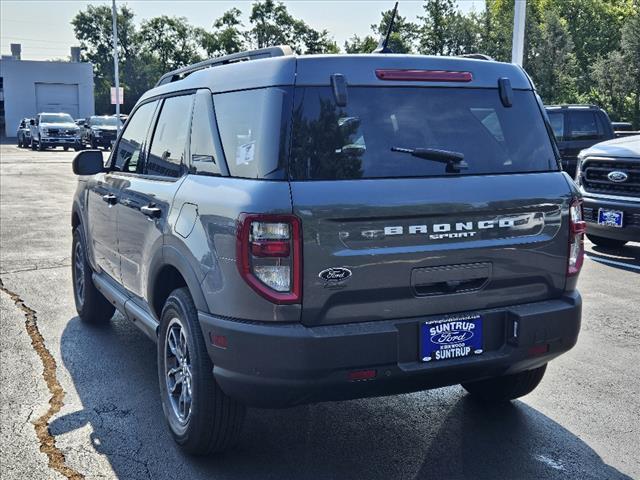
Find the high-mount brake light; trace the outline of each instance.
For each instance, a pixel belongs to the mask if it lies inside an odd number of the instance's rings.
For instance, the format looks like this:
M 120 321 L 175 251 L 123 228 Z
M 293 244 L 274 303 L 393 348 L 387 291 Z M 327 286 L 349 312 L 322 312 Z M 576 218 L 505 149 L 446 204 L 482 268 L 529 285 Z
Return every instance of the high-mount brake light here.
M 570 212 L 569 250 L 567 270 L 567 276 L 573 276 L 578 275 L 582 267 L 584 260 L 584 234 L 586 231 L 586 222 L 583 220 L 582 199 L 576 199 L 571 203 Z
M 426 70 L 404 69 L 375 69 L 376 77 L 381 80 L 398 81 L 421 81 L 444 82 L 468 82 L 472 81 L 473 77 L 472 73 L 467 71 Z
M 302 282 L 301 228 L 299 219 L 292 215 L 248 214 L 241 214 L 238 221 L 237 240 L 237 262 L 239 271 L 242 277 L 255 291 L 268 300 L 277 304 L 286 304 L 299 303 L 301 298 Z

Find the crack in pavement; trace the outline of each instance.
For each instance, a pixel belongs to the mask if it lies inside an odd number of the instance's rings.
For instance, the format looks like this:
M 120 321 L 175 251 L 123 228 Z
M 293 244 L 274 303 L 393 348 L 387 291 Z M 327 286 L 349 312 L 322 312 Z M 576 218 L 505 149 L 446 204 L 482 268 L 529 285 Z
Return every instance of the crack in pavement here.
M 0 273 L 1 275 L 18 273 L 35 271 L 40 270 L 47 270 L 61 268 L 66 268 L 71 266 L 71 262 L 67 264 L 58 264 L 47 266 L 37 266 L 39 265 L 12 270 L 1 270 Z
M 49 400 L 49 409 L 33 423 L 40 445 L 40 450 L 48 456 L 48 466 L 70 480 L 81 480 L 85 478 L 82 474 L 67 465 L 64 454 L 56 445 L 55 437 L 49 432 L 49 422 L 53 416 L 57 414 L 64 404 L 65 392 L 57 378 L 56 371 L 57 366 L 54 358 L 48 350 L 43 337 L 39 330 L 37 322 L 37 312 L 26 305 L 19 295 L 5 287 L 1 278 L 0 281 L 0 290 L 9 296 L 19 310 L 23 312 L 25 319 L 25 328 L 31 340 L 32 346 L 40 358 L 43 366 L 42 375 L 46 383 L 51 396 Z

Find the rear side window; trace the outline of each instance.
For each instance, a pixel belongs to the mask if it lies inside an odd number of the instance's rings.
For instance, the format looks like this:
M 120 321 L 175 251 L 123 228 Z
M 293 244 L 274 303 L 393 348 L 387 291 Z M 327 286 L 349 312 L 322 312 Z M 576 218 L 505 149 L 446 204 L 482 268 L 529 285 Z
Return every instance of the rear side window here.
M 196 94 L 192 119 L 190 146 L 191 163 L 191 167 L 194 173 L 208 175 L 220 175 L 219 160 L 217 156 L 214 140 L 217 135 L 215 128 L 215 121 L 212 100 L 210 93 Z
M 148 159 L 145 168 L 145 174 L 164 176 L 176 178 L 181 176 L 185 158 L 187 137 L 189 130 L 189 121 L 193 99 L 193 95 L 183 95 L 165 99 L 155 128 Z
M 572 140 L 584 140 L 597 139 L 602 137 L 604 133 L 597 120 L 595 111 L 570 111 L 568 114 L 570 133 L 566 136 Z
M 230 174 L 235 177 L 281 179 L 285 177 L 285 159 L 288 134 L 287 124 L 290 117 L 290 89 L 273 87 L 218 94 L 213 96 L 217 121 L 223 148 Z
M 114 169 L 119 171 L 128 172 L 136 172 L 143 162 L 143 148 L 147 133 L 158 101 L 154 101 L 140 106 L 133 114 L 126 128 L 123 132 L 117 146 L 117 150 L 115 154 Z
M 291 178 L 301 180 L 319 180 L 434 176 L 447 175 L 445 164 L 392 151 L 392 146 L 407 149 L 424 148 L 446 150 L 463 154 L 469 167 L 460 174 L 498 174 L 557 170 L 554 152 L 533 92 L 514 90 L 513 107 L 507 108 L 502 105 L 496 89 L 392 87 L 349 87 L 347 107 L 337 107 L 330 87 L 297 87 L 295 93 L 290 164 Z

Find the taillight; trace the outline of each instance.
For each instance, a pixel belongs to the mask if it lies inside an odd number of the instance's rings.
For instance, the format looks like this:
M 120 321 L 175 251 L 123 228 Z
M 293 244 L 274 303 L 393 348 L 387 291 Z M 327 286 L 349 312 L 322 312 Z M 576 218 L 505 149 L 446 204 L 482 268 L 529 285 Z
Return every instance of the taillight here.
M 398 81 L 423 81 L 446 82 L 470 82 L 473 78 L 472 73 L 467 71 L 424 70 L 406 69 L 375 69 L 376 77 L 381 80 Z
M 238 268 L 242 277 L 255 291 L 268 300 L 277 304 L 299 303 L 301 298 L 302 269 L 301 240 L 301 229 L 299 219 L 292 215 L 242 214 L 239 218 L 237 241 Z
M 586 223 L 583 219 L 582 200 L 577 199 L 572 202 L 570 209 L 570 214 L 569 223 L 570 227 L 569 236 L 569 253 L 567 275 L 572 276 L 576 275 L 580 272 L 584 259 L 584 234 L 586 230 Z

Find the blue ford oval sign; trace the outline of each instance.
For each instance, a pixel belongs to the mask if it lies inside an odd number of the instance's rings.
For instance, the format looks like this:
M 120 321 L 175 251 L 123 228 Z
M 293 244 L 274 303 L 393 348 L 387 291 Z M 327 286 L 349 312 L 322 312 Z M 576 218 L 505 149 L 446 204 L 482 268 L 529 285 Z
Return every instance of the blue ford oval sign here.
M 624 172 L 620 171 L 611 171 L 607 176 L 608 179 L 613 182 L 617 183 L 626 182 L 628 178 L 628 174 Z
M 336 267 L 330 268 L 324 270 L 319 273 L 319 277 L 327 281 L 341 281 L 349 278 L 352 274 L 351 270 L 347 268 L 341 267 Z

